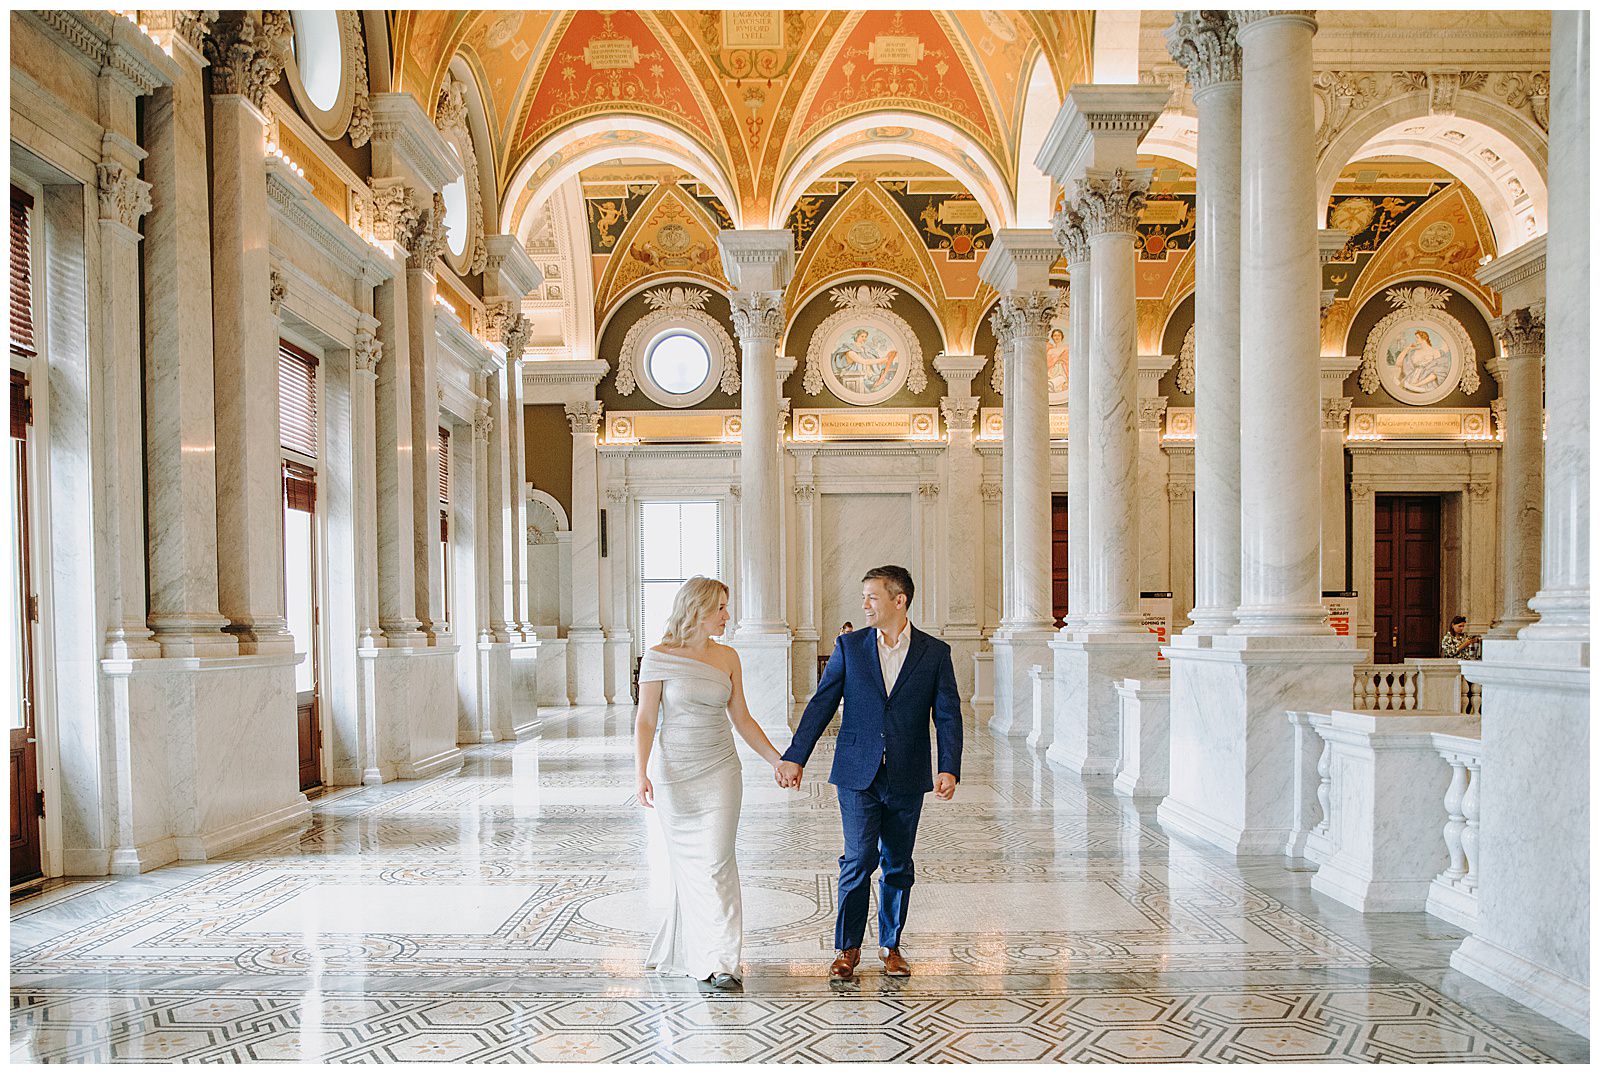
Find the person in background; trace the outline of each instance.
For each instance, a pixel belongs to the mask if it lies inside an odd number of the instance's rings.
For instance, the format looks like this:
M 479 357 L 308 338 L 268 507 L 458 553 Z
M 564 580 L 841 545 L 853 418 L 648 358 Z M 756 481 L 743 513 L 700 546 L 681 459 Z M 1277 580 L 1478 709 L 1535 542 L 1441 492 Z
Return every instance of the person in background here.
M 842 634 L 849 634 L 854 630 L 852 622 L 848 621 L 845 621 L 842 626 L 840 632 Z
M 1477 635 L 1469 635 L 1465 633 L 1466 617 L 1458 615 L 1451 620 L 1447 631 L 1441 640 L 1440 651 L 1442 657 L 1467 660 L 1481 660 L 1481 637 Z

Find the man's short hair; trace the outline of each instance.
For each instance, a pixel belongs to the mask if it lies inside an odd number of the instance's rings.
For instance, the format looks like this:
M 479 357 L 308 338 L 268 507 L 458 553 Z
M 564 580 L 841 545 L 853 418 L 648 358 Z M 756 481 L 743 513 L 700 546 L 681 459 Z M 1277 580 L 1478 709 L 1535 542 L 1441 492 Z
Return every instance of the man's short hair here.
M 863 578 L 863 583 L 873 579 L 881 579 L 891 595 L 904 594 L 908 609 L 913 599 L 915 586 L 911 574 L 904 568 L 897 565 L 886 565 L 870 569 Z

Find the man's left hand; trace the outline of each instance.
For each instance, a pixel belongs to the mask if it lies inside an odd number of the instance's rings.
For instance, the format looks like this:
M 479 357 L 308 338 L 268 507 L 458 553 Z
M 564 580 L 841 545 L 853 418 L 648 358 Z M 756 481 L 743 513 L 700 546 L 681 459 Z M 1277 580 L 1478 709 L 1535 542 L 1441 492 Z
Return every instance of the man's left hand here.
M 956 777 L 949 773 L 940 772 L 936 777 L 934 790 L 937 796 L 942 800 L 948 801 L 952 799 L 956 789 L 957 781 Z

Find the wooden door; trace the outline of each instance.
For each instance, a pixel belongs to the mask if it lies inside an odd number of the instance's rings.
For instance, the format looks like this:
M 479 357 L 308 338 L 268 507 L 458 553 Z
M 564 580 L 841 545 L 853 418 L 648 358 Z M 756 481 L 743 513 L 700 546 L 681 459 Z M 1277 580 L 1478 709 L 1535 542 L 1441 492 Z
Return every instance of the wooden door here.
M 1065 494 L 1052 494 L 1052 601 L 1054 621 L 1057 628 L 1061 627 L 1068 612 L 1068 500 Z
M 42 845 L 40 821 L 44 802 L 39 791 L 34 668 L 34 636 L 38 615 L 29 542 L 28 430 L 32 419 L 26 374 L 11 371 L 12 520 L 14 547 L 13 575 L 19 598 L 13 611 L 15 635 L 13 652 L 14 706 L 10 729 L 11 885 L 24 883 L 42 876 Z
M 1398 663 L 1410 657 L 1437 657 L 1442 625 L 1440 602 L 1441 528 L 1441 498 L 1437 495 L 1380 495 L 1375 498 L 1374 589 L 1374 660 L 1379 663 Z

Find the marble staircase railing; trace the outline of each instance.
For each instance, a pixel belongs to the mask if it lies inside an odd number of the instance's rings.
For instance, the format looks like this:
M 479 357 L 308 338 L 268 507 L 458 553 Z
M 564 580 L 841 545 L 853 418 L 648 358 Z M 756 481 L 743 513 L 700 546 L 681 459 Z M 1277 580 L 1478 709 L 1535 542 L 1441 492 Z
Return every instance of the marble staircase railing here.
M 1450 782 L 1444 797 L 1445 820 L 1443 834 L 1447 857 L 1446 868 L 1432 881 L 1426 904 L 1426 912 L 1461 927 L 1471 929 L 1477 918 L 1479 814 L 1480 805 L 1479 788 L 1482 754 L 1481 739 L 1435 732 L 1432 736 L 1434 749 L 1450 768 Z
M 1291 825 L 1284 852 L 1292 867 L 1305 863 L 1318 866 L 1325 857 L 1328 849 L 1328 820 L 1330 813 L 1330 745 L 1318 732 L 1332 718 L 1325 714 L 1292 711 L 1285 713 L 1292 726 Z
M 1440 658 L 1413 658 L 1399 664 L 1360 664 L 1355 667 L 1353 677 L 1353 709 L 1380 712 L 1414 711 L 1477 715 L 1482 691 L 1460 674 L 1460 660 Z

